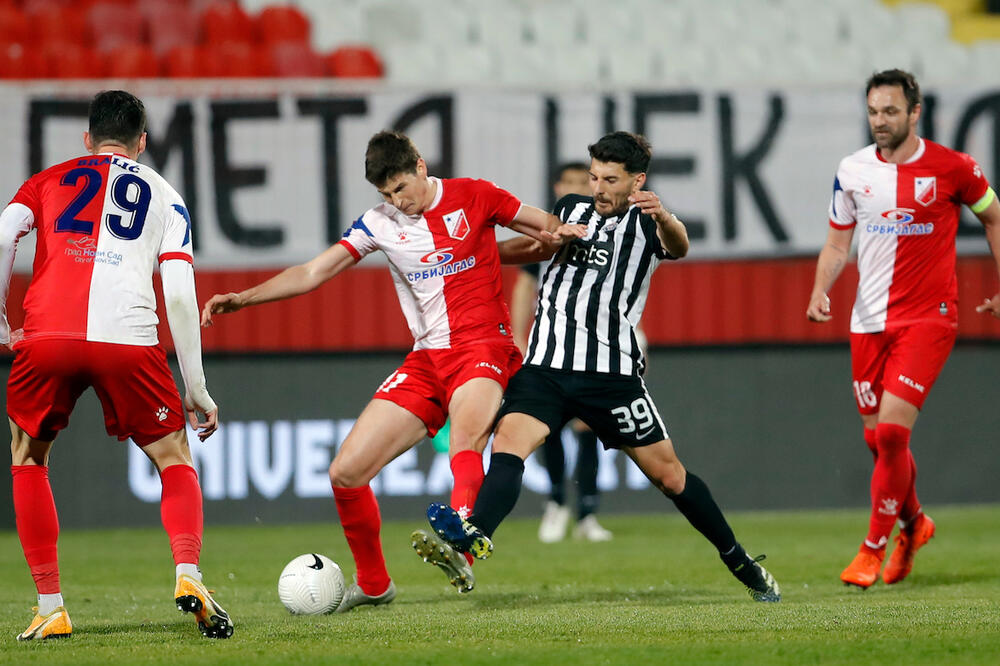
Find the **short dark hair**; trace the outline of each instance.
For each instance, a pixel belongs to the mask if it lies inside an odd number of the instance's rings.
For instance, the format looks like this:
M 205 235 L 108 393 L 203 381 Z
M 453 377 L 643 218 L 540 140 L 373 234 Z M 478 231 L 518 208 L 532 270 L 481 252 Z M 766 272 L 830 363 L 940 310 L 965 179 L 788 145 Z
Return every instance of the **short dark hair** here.
M 590 168 L 588 164 L 578 161 L 564 162 L 558 166 L 552 171 L 551 184 L 554 184 L 560 181 L 565 172 L 570 171 L 583 171 L 589 173 Z
M 98 93 L 89 104 L 89 132 L 92 145 L 96 146 L 109 141 L 118 142 L 130 148 L 135 147 L 146 128 L 146 114 L 143 102 L 130 93 L 122 90 L 109 90 Z
M 610 162 L 623 164 L 625 171 L 633 174 L 646 172 L 651 159 L 651 144 L 643 135 L 622 131 L 617 131 L 604 136 L 595 143 L 587 147 L 592 158 L 601 162 Z
M 421 157 L 411 139 L 401 132 L 385 130 L 377 133 L 369 140 L 366 152 L 365 163 L 365 178 L 377 188 L 382 186 L 391 178 L 399 174 L 416 173 L 418 161 Z
M 865 92 L 866 97 L 873 88 L 884 86 L 900 86 L 907 103 L 907 112 L 911 113 L 916 105 L 921 104 L 922 99 L 919 87 L 913 74 L 899 69 L 891 69 L 875 73 L 868 79 Z

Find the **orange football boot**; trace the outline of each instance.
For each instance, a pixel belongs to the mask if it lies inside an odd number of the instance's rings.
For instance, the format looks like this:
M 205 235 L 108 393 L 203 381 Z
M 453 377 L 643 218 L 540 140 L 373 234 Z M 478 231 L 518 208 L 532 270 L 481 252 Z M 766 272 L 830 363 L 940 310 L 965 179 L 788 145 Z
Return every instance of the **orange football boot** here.
M 848 567 L 841 573 L 840 578 L 845 584 L 858 586 L 865 589 L 874 584 L 878 577 L 884 556 L 884 550 L 877 554 L 862 548 Z
M 935 535 L 935 522 L 922 512 L 908 527 L 900 531 L 895 538 L 896 545 L 882 574 L 883 581 L 887 584 L 892 584 L 902 581 L 912 570 L 913 562 L 916 551 L 926 544 Z
M 48 614 L 44 616 L 37 614 L 38 607 L 34 608 L 36 613 L 31 623 L 27 629 L 16 637 L 18 641 L 24 641 L 38 639 L 64 638 L 72 635 L 72 625 L 66 609 L 62 606 L 58 606 Z

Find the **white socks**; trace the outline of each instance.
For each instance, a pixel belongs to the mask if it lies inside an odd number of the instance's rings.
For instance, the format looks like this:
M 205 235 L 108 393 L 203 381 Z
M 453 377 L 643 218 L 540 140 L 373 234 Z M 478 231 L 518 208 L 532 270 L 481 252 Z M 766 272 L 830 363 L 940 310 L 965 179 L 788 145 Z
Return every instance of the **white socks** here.
M 202 574 L 197 564 L 187 563 L 182 563 L 177 565 L 176 566 L 176 577 L 178 578 L 183 574 L 195 579 L 200 582 L 202 581 Z
M 57 593 L 53 594 L 38 594 L 38 613 L 41 617 L 49 614 L 58 607 L 63 606 L 64 602 L 61 593 Z

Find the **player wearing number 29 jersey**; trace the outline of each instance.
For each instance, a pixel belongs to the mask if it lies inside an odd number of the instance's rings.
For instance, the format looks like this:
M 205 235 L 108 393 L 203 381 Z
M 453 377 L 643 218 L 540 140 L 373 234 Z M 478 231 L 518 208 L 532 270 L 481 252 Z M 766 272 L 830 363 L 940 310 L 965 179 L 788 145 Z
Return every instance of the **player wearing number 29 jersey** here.
M 107 433 L 140 446 L 158 471 L 162 485 L 161 515 L 174 558 L 176 581 L 174 600 L 180 610 L 194 613 L 203 635 L 224 639 L 233 633 L 232 621 L 203 586 L 198 566 L 203 525 L 202 496 L 188 446 L 184 413 L 202 441 L 217 429 L 218 410 L 206 387 L 202 363 L 188 215 L 178 194 L 153 170 L 136 162 L 146 145 L 144 104 L 129 92 L 112 90 L 99 93 L 92 99 L 84 144 L 90 154 L 49 168 L 27 180 L 0 214 L 0 344 L 12 344 L 15 354 L 7 384 L 7 413 L 10 421 L 14 507 L 19 538 L 39 595 L 38 613 L 18 641 L 71 635 L 72 628 L 60 591 L 57 550 L 58 518 L 48 477 L 48 452 L 85 389 L 94 388 L 103 408 Z M 10 333 L 5 306 L 18 239 L 33 230 L 37 237 L 31 283 L 24 301 L 24 329 Z M 163 349 L 157 342 L 153 272 L 160 266 L 165 308 L 187 395 L 182 403 Z
M 104 153 L 72 159 L 41 172 L 24 183 L 10 203 L 23 212 L 21 232 L 36 231 L 36 248 L 32 281 L 25 298 L 24 339 L 63 338 L 146 346 L 157 344 L 155 297 L 150 276 L 161 261 L 177 259 L 193 263 L 189 216 L 180 195 L 155 171 L 120 154 Z

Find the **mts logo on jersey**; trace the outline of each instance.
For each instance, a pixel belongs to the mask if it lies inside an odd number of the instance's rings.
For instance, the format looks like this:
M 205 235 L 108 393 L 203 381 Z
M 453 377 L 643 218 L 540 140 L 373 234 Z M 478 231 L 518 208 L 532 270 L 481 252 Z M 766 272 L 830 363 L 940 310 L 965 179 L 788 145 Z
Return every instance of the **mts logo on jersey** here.
M 603 275 L 608 271 L 614 250 L 613 242 L 609 241 L 596 241 L 574 240 L 563 250 L 562 261 L 571 265 L 579 267 L 598 270 Z
M 444 215 L 443 220 L 450 237 L 460 240 L 464 240 L 469 233 L 471 229 L 463 208 L 458 210 Z

